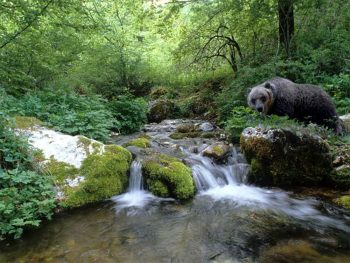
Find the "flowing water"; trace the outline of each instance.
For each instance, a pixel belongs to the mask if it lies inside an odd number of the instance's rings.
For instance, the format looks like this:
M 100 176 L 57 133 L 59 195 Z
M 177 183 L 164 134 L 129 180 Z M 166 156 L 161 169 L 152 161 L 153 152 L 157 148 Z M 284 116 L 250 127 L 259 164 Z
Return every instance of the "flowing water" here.
M 159 125 L 149 125 L 144 128 L 152 140 L 152 148 L 162 152 L 183 158 L 185 162 L 191 165 L 198 195 L 192 200 L 184 203 L 171 199 L 164 199 L 154 196 L 145 189 L 142 180 L 141 153 L 136 149 L 130 149 L 138 156 L 131 166 L 128 191 L 105 202 L 60 214 L 37 230 L 27 232 L 22 240 L 0 244 L 0 262 L 230 262 L 350 262 L 350 215 L 327 203 L 319 200 L 299 196 L 277 189 L 267 189 L 245 184 L 245 178 L 249 168 L 238 149 L 233 149 L 227 163 L 223 165 L 216 165 L 211 159 L 192 153 L 189 149 L 197 147 L 199 152 L 214 141 L 209 139 L 185 139 L 173 142 L 168 136 L 181 121 L 166 121 Z M 130 139 L 130 137 L 118 137 L 115 142 L 121 144 Z

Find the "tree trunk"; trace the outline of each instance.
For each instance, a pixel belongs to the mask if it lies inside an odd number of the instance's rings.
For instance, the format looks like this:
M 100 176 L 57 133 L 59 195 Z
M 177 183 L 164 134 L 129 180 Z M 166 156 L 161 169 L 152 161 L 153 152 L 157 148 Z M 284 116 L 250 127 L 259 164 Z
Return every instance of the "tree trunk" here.
M 291 54 L 291 40 L 292 36 L 294 33 L 294 15 L 293 4 L 293 0 L 278 0 L 279 22 L 279 40 L 281 45 L 285 47 L 286 54 L 289 58 Z

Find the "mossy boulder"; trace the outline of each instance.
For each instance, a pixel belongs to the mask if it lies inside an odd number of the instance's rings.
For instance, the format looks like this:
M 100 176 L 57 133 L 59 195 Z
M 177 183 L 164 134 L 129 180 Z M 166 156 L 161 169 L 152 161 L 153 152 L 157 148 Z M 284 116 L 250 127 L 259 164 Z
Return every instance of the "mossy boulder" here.
M 141 148 L 147 148 L 151 146 L 150 139 L 144 137 L 141 137 L 131 140 L 124 145 L 125 147 L 129 146 L 133 146 Z
M 203 156 L 205 156 L 213 159 L 215 162 L 220 163 L 225 161 L 225 159 L 232 149 L 232 147 L 228 144 L 224 142 L 217 142 L 207 147 L 203 152 Z
M 345 195 L 341 197 L 336 199 L 335 201 L 334 199 L 335 203 L 336 203 L 346 209 L 349 209 L 350 211 L 350 195 Z
M 184 133 L 195 132 L 199 131 L 198 127 L 196 127 L 196 125 L 189 123 L 185 124 L 178 125 L 176 128 L 176 131 L 180 133 Z
M 157 153 L 153 153 L 147 158 L 143 161 L 142 171 L 145 177 L 147 186 L 152 193 L 158 196 L 165 197 L 172 197 L 176 199 L 183 200 L 191 198 L 194 196 L 195 190 L 194 183 L 191 172 L 191 169 L 182 163 L 179 159 L 162 154 Z
M 148 118 L 149 122 L 152 122 L 159 123 L 167 118 L 171 115 L 173 111 L 175 106 L 173 102 L 169 100 L 156 100 L 151 103 L 149 109 Z
M 115 145 L 107 145 L 103 154 L 90 154 L 83 162 L 79 172 L 85 179 L 75 187 L 65 187 L 64 191 L 65 197 L 62 204 L 67 207 L 78 207 L 90 203 L 97 202 L 121 193 L 125 190 L 128 180 L 128 173 L 132 157 L 131 153 L 122 147 Z
M 298 185 L 301 186 L 312 186 L 321 185 L 329 181 L 329 178 L 332 171 L 332 160 L 328 143 L 318 136 L 304 133 L 297 134 L 289 130 L 275 129 L 248 128 L 243 131 L 240 140 L 240 145 L 242 150 L 251 166 L 248 176 L 248 182 L 268 186 L 290 187 Z

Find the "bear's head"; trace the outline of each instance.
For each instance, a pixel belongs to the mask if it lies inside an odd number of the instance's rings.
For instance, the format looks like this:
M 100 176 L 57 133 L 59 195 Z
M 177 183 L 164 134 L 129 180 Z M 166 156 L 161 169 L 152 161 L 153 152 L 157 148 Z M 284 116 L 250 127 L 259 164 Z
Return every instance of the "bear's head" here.
M 276 94 L 276 88 L 274 84 L 269 82 L 266 82 L 262 84 L 254 87 L 249 90 L 248 99 L 248 105 L 253 109 L 261 113 L 266 114 L 268 113 L 273 105 Z

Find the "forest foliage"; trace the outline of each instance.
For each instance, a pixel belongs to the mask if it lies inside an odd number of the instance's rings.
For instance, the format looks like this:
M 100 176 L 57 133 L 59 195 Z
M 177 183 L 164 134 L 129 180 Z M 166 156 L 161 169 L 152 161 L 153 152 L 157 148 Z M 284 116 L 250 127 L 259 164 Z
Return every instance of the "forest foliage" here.
M 167 1 L 145 0 L 3 0 L 0 4 L 0 161 L 0 192 L 8 193 L 10 185 L 15 185 L 24 178 L 22 172 L 29 172 L 29 179 L 41 174 L 32 174 L 30 149 L 25 141 L 13 133 L 10 123 L 13 115 L 33 116 L 60 131 L 71 134 L 81 134 L 103 141 L 107 139 L 111 131 L 126 133 L 136 132 L 147 120 L 147 102 L 154 99 L 155 90 L 162 91 L 157 96 L 175 101 L 177 116 L 192 117 L 198 115 L 208 116 L 229 130 L 242 129 L 247 114 L 245 93 L 248 87 L 275 76 L 285 77 L 297 82 L 321 85 L 332 97 L 340 114 L 349 113 L 350 104 L 350 1 L 344 0 L 202 0 L 171 0 Z M 11 233 L 19 236 L 22 231 L 11 228 L 14 224 L 9 222 L 2 234 Z M 33 223 L 39 215 L 50 216 L 51 202 L 43 213 L 33 210 Z M 3 200 L 0 194 L 0 216 L 17 211 L 4 210 Z M 32 185 L 31 190 L 41 186 L 51 196 L 44 182 Z M 289 26 L 291 30 L 286 33 L 280 30 Z M 17 192 L 7 196 L 16 198 Z M 280 36 L 289 39 L 287 43 Z M 285 19 L 281 18 L 281 8 Z

